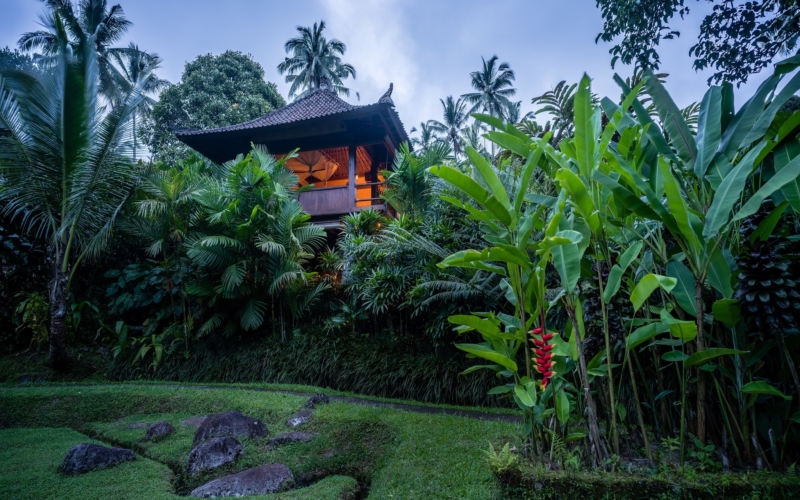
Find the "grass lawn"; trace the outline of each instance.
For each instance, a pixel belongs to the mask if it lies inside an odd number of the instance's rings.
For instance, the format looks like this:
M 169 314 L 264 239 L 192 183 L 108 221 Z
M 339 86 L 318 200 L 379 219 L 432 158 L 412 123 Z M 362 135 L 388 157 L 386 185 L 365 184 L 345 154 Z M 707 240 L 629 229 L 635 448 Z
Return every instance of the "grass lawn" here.
M 0 427 L 19 427 L 1 431 L 0 440 L 14 443 L 0 454 L 0 491 L 14 491 L 13 498 L 172 498 L 216 477 L 266 463 L 285 463 L 300 482 L 311 486 L 268 498 L 343 499 L 357 489 L 356 481 L 368 489 L 369 498 L 434 499 L 438 498 L 491 499 L 497 487 L 481 453 L 489 441 L 515 438 L 521 428 L 511 423 L 485 421 L 454 416 L 417 413 L 337 402 L 318 406 L 312 421 L 296 430 L 320 434 L 309 443 L 285 445 L 273 450 L 266 447 L 268 439 L 288 430 L 284 422 L 299 409 L 308 397 L 249 390 L 210 390 L 188 387 L 106 385 L 85 387 L 0 387 Z M 237 409 L 266 423 L 270 430 L 268 438 L 242 441 L 246 454 L 235 463 L 208 474 L 190 477 L 184 472 L 195 429 L 181 424 L 184 418 Z M 132 448 L 141 459 L 110 469 L 73 478 L 62 478 L 55 470 L 66 452 L 75 443 L 90 441 L 83 433 L 107 444 Z M 129 427 L 133 423 L 149 423 L 164 419 L 171 421 L 178 432 L 154 443 L 142 440 L 146 429 Z

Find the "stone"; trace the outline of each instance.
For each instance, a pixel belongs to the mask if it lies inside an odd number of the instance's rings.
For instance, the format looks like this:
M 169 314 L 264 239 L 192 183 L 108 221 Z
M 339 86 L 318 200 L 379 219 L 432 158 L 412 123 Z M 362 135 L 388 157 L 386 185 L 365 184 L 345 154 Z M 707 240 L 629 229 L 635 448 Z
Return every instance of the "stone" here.
M 133 422 L 135 423 L 130 423 L 125 425 L 125 428 L 130 429 L 144 429 L 148 427 L 148 424 L 145 422 Z
M 304 424 L 308 422 L 311 418 L 313 411 L 311 410 L 302 410 L 287 420 L 287 426 L 293 428 Z
M 152 440 L 161 438 L 175 432 L 175 429 L 170 422 L 163 420 L 162 421 L 156 422 L 149 426 L 147 429 L 145 437 L 146 440 Z
M 293 431 L 279 435 L 269 441 L 267 446 L 274 447 L 286 444 L 302 442 L 308 442 L 319 435 L 314 433 L 297 432 Z
M 182 420 L 180 425 L 194 427 L 199 427 L 202 423 L 205 420 L 206 416 L 200 416 L 196 417 L 190 417 Z
M 327 404 L 331 401 L 328 396 L 324 394 L 316 394 L 309 398 L 304 405 L 304 408 L 313 409 L 319 404 Z
M 67 453 L 58 469 L 65 475 L 76 475 L 115 466 L 126 461 L 135 460 L 135 454 L 132 450 L 120 448 L 110 448 L 96 444 L 90 443 L 82 443 L 71 448 Z
M 190 453 L 188 458 L 187 469 L 190 475 L 194 475 L 201 471 L 210 470 L 235 461 L 244 453 L 241 443 L 236 438 L 229 436 L 212 438 L 197 445 Z
M 265 436 L 269 433 L 267 426 L 262 422 L 254 418 L 246 416 L 237 411 L 209 415 L 203 421 L 196 432 L 194 439 L 194 445 L 213 437 L 227 436 L 257 438 Z
M 262 495 L 274 493 L 294 488 L 295 482 L 291 471 L 286 465 L 278 464 L 269 464 L 260 466 L 214 480 L 195 489 L 191 492 L 189 496 L 203 498 L 230 497 L 237 497 L 251 495 Z

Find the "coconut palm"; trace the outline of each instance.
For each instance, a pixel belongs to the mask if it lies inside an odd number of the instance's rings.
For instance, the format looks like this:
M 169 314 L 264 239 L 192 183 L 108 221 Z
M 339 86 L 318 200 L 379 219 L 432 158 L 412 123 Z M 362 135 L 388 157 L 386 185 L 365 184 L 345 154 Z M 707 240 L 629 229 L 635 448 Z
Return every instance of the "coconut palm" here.
M 510 102 L 506 108 L 505 113 L 505 117 L 506 121 L 514 125 L 516 125 L 526 120 L 530 120 L 535 118 L 535 113 L 531 111 L 523 115 L 521 113 L 521 107 L 522 101 L 518 101 L 516 102 Z
M 434 120 L 428 122 L 434 131 L 445 135 L 447 142 L 451 144 L 454 152 L 457 155 L 462 152 L 461 143 L 460 131 L 466 124 L 469 118 L 467 111 L 467 102 L 460 98 L 456 100 L 450 95 L 445 99 L 440 101 L 443 107 L 443 119 L 441 122 Z
M 419 153 L 411 152 L 407 144 L 403 143 L 394 159 L 393 170 L 384 172 L 387 182 L 387 188 L 383 195 L 384 199 L 400 214 L 419 216 L 425 212 L 432 198 L 428 170 L 432 166 L 440 164 L 452 154 L 449 145 L 442 142 L 438 142 Z
M 326 26 L 324 20 L 309 27 L 296 27 L 300 36 L 288 40 L 285 45 L 286 52 L 292 55 L 279 64 L 277 68 L 280 74 L 287 73 L 286 82 L 291 84 L 289 92 L 290 97 L 297 95 L 301 97 L 319 88 L 322 80 L 327 79 L 338 94 L 349 96 L 350 90 L 344 86 L 343 81 L 349 77 L 356 78 L 356 70 L 352 65 L 342 62 L 341 57 L 346 50 L 346 44 L 336 39 L 329 40 L 322 34 Z
M 483 135 L 488 129 L 480 122 L 474 121 L 469 125 L 461 129 L 461 133 L 463 142 L 466 146 L 474 149 L 484 156 L 488 156 L 489 153 L 486 148 L 483 139 Z
M 135 173 L 131 157 L 130 118 L 141 102 L 141 89 L 137 87 L 110 112 L 100 103 L 98 65 L 93 35 L 87 43 L 79 46 L 85 52 L 75 53 L 68 49 L 66 37 L 58 38 L 60 48 L 54 49 L 50 70 L 39 73 L 0 69 L 0 128 L 4 129 L 0 139 L 0 204 L 5 215 L 20 219 L 26 232 L 47 238 L 49 257 L 53 265 L 53 278 L 49 285 L 50 319 L 50 364 L 56 368 L 63 369 L 71 359 L 66 347 L 66 323 L 71 280 L 83 260 L 99 255 L 106 246 L 118 212 L 133 190 Z
M 44 64 L 55 61 L 54 56 L 70 47 L 73 54 L 85 54 L 87 46 L 92 45 L 99 67 L 100 93 L 111 100 L 118 91 L 117 84 L 119 76 L 111 61 L 114 56 L 128 52 L 129 48 L 115 48 L 111 46 L 120 40 L 132 25 L 131 21 L 127 19 L 121 5 L 115 5 L 109 8 L 107 0 L 80 0 L 76 9 L 71 0 L 40 0 L 45 6 L 47 10 L 40 15 L 40 23 L 43 29 L 23 34 L 18 42 L 19 48 L 27 52 L 39 49 L 44 57 Z
M 419 149 L 423 153 L 431 146 L 441 141 L 434 126 L 430 122 L 421 122 L 419 128 L 413 127 L 410 131 L 410 133 L 419 132 L 419 137 L 415 137 L 411 138 L 411 144 Z
M 554 132 L 553 140 L 553 144 L 558 144 L 563 137 L 572 135 L 573 127 L 575 90 L 578 84 L 567 85 L 566 81 L 562 80 L 552 90 L 548 91 L 543 94 L 532 99 L 532 104 L 542 106 L 534 112 L 537 115 L 544 113 L 549 113 L 552 117 L 552 128 Z
M 134 111 L 132 122 L 134 149 L 134 160 L 136 160 L 137 144 L 136 137 L 137 115 L 145 117 L 149 116 L 156 101 L 152 96 L 171 85 L 167 80 L 159 78 L 156 73 L 163 60 L 155 53 L 151 54 L 139 49 L 136 44 L 130 43 L 126 52 L 115 51 L 111 54 L 119 67 L 119 76 L 117 85 L 119 89 L 118 94 L 112 100 L 112 105 L 117 105 L 120 97 L 124 96 L 132 89 L 138 87 L 142 89 L 143 94 L 141 103 L 138 109 Z
M 482 57 L 483 69 L 471 73 L 471 84 L 475 92 L 464 94 L 461 97 L 471 104 L 470 114 L 479 110 L 496 117 L 505 118 L 506 111 L 511 103 L 509 98 L 515 95 L 516 91 L 512 86 L 515 76 L 508 63 L 496 64 L 499 58 L 495 55 L 487 61 Z

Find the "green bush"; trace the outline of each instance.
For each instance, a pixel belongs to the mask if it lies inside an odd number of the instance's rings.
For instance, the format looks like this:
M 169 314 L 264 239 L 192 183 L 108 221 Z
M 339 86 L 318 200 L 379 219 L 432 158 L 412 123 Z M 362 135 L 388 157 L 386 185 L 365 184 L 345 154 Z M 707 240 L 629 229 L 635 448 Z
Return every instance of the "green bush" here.
M 283 342 L 276 336 L 252 342 L 212 341 L 194 344 L 191 357 L 169 356 L 155 373 L 138 364 L 134 366 L 129 359 L 118 358 L 109 371 L 109 377 L 116 380 L 152 379 L 191 382 L 247 383 L 252 382 L 285 383 L 319 386 L 373 396 L 415 400 L 430 403 L 462 405 L 497 406 L 503 404 L 495 396 L 486 396 L 486 391 L 496 384 L 493 375 L 487 373 L 480 376 L 459 376 L 468 365 L 468 361 L 455 357 L 442 357 L 407 353 L 390 341 L 367 340 L 358 335 L 327 336 L 321 333 L 303 333 Z

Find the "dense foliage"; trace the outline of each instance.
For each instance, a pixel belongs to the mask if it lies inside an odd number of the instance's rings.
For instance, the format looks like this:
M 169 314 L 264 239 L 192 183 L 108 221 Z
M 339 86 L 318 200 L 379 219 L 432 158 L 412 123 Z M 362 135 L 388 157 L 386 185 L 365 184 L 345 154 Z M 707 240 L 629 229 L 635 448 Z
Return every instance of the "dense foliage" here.
M 640 69 L 626 79 L 616 76 L 621 98 L 593 95 L 588 75 L 572 85 L 564 81 L 532 100 L 537 112 L 522 115 L 510 66 L 493 56 L 471 75 L 474 93 L 442 99 L 442 118 L 421 123 L 418 137 L 396 150 L 392 167 L 384 171 L 386 212 L 366 209 L 344 216 L 337 231 L 314 225 L 298 201 L 297 177 L 284 166 L 293 154 L 277 158 L 258 145 L 220 166 L 186 150 L 171 133 L 175 127 L 214 127 L 253 119 L 284 103 L 257 63 L 238 52 L 202 56 L 187 65 L 181 82 L 164 90 L 155 105 L 146 96 L 164 83 L 156 77 L 159 58 L 130 45 L 105 72 L 119 75 L 112 94 L 103 94 L 102 59 L 116 52 L 75 28 L 65 35 L 59 29 L 63 6 L 53 9 L 52 31 L 25 38 L 48 57 L 29 59 L 6 50 L 0 72 L 0 246 L 4 277 L 0 293 L 14 305 L 0 309 L 0 323 L 13 325 L 12 350 L 50 345 L 53 365 L 66 366 L 68 337 L 113 355 L 112 377 L 234 382 L 263 380 L 324 385 L 346 390 L 440 402 L 517 406 L 524 416 L 524 456 L 553 469 L 616 468 L 624 461 L 679 471 L 728 468 L 790 470 L 800 448 L 800 288 L 798 260 L 800 233 L 800 109 L 800 55 L 784 60 L 747 101 L 736 108 L 731 83 L 710 87 L 699 102 L 679 109 L 665 88 L 667 75 Z M 353 69 L 340 61 L 345 45 L 322 36 L 323 22 L 288 42 L 285 68 L 294 92 L 312 91 L 327 77 L 338 91 Z M 136 162 L 134 116 L 150 116 L 144 129 L 155 161 Z M 491 456 L 504 467 L 519 461 L 508 447 Z M 82 6 L 106 12 L 105 2 L 92 0 Z
M 265 81 L 263 68 L 249 55 L 234 51 L 227 51 L 219 55 L 208 54 L 199 56 L 193 61 L 186 64 L 180 81 L 163 92 L 152 110 L 152 117 L 143 127 L 145 140 L 155 159 L 170 163 L 176 162 L 188 152 L 188 148 L 175 137 L 174 129 L 205 129 L 241 123 L 261 116 L 285 104 L 274 83 Z
M 709 80 L 718 83 L 723 81 L 746 82 L 749 76 L 767 68 L 776 56 L 790 54 L 795 51 L 800 30 L 800 6 L 794 0 L 770 0 L 739 2 L 723 0 L 709 0 L 714 9 L 702 21 L 697 42 L 689 51 L 695 58 L 693 67 L 698 70 L 710 68 L 716 71 Z M 605 22 L 603 29 L 596 39 L 616 43 L 609 52 L 613 55 L 612 68 L 617 59 L 626 64 L 635 64 L 640 67 L 658 69 L 660 60 L 657 49 L 661 41 L 678 37 L 681 33 L 668 26 L 677 14 L 682 18 L 691 10 L 685 0 L 623 0 L 596 0 Z

